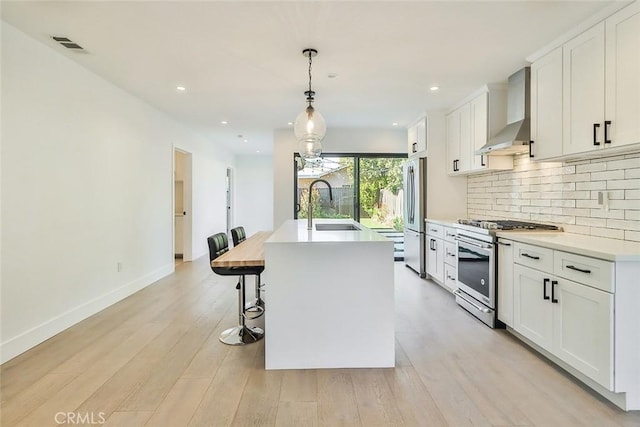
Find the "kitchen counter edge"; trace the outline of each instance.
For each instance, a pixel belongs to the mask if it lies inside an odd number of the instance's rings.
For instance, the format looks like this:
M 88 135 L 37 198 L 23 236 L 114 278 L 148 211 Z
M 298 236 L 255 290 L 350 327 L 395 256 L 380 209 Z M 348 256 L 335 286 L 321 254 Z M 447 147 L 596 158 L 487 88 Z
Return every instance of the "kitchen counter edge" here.
M 523 232 L 525 231 L 513 232 L 505 231 L 497 233 L 497 237 L 518 242 L 535 245 L 605 260 L 610 261 L 623 261 L 640 262 L 640 242 L 629 241 L 586 235 L 563 232 Z

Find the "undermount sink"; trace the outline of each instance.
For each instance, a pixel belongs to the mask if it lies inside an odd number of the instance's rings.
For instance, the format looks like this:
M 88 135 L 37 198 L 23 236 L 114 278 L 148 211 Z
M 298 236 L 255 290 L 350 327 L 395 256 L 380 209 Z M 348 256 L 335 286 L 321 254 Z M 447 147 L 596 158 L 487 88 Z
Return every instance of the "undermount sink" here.
M 314 225 L 317 231 L 357 231 L 362 230 L 353 224 L 349 223 L 319 223 Z

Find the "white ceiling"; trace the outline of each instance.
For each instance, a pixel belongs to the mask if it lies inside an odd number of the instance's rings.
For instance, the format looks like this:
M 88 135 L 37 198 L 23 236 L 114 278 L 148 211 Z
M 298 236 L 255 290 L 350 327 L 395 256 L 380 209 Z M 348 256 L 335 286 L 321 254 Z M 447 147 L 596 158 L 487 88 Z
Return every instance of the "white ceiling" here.
M 214 143 L 223 143 L 237 153 L 271 152 L 273 129 L 286 127 L 305 106 L 303 93 L 307 85 L 307 60 L 300 52 L 308 46 L 320 50 L 313 64 L 313 89 L 317 92 L 315 105 L 331 127 L 391 127 L 395 121 L 403 128 L 427 110 L 447 109 L 483 84 L 500 82 L 526 64 L 526 57 L 610 4 L 610 1 L 510 1 L 506 2 L 452 1 L 199 1 L 128 1 L 18 2 L 2 1 L 2 19 L 117 85 L 162 110 L 209 138 Z M 65 36 L 86 48 L 84 53 L 67 50 L 50 39 L 52 35 Z M 442 89 L 434 94 L 427 88 L 437 84 Z M 175 90 L 178 84 L 186 86 L 185 93 Z M 327 77 L 334 72 L 338 78 Z

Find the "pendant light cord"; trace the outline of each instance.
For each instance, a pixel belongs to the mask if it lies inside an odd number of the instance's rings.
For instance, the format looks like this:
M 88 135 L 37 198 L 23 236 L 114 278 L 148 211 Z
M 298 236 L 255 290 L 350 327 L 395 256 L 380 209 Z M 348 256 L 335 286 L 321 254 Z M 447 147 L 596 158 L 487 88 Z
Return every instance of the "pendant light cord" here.
M 308 99 L 309 105 L 310 107 L 313 100 L 312 89 L 312 84 L 311 86 L 312 80 L 312 53 L 310 50 L 308 54 L 309 56 L 309 65 L 308 69 L 309 81 L 309 94 Z

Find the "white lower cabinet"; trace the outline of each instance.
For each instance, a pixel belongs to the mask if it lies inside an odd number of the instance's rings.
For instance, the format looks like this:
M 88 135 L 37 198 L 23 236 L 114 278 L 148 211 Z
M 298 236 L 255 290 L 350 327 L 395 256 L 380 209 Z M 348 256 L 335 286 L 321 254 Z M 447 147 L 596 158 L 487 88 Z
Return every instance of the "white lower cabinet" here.
M 525 337 L 546 350 L 552 351 L 553 336 L 552 338 L 553 329 L 552 306 L 549 299 L 549 275 L 525 266 L 514 265 L 514 329 Z M 546 298 L 543 292 L 546 286 Z
M 444 245 L 444 284 L 449 291 L 454 292 L 458 288 L 457 283 L 457 243 L 445 240 Z
M 427 235 L 427 252 L 428 266 L 427 271 L 428 275 L 435 279 L 440 283 L 444 283 L 444 243 L 442 239 Z
M 553 311 L 553 353 L 569 364 L 608 389 L 613 389 L 613 295 L 609 293 L 560 278 L 553 284 L 556 303 L 552 299 Z
M 560 359 L 609 390 L 613 390 L 613 360 L 614 294 L 587 285 L 566 279 L 553 274 L 553 267 L 548 270 L 539 270 L 516 263 L 513 268 L 513 329 L 532 342 Z M 594 266 L 606 261 L 592 259 Z M 558 254 L 565 254 L 560 251 L 552 251 Z

